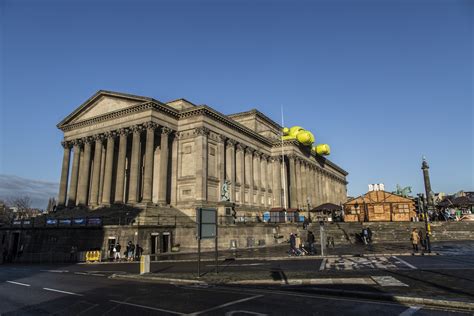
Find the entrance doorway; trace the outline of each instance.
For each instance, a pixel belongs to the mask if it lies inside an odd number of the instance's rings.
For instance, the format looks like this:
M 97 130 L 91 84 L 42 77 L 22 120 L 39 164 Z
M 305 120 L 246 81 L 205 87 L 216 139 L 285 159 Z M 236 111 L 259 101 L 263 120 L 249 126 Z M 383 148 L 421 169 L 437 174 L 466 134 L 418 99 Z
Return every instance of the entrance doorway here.
M 114 248 L 116 244 L 116 237 L 108 237 L 108 242 L 107 247 L 108 253 L 108 257 L 113 259 L 114 254 L 113 251 Z
M 152 233 L 151 235 L 151 239 L 150 254 L 153 255 L 157 254 L 161 251 L 160 250 L 159 244 L 160 246 L 159 239 L 159 233 Z
M 161 251 L 162 253 L 166 253 L 169 252 L 170 248 L 170 233 L 168 232 L 164 232 L 163 234 L 162 232 L 161 245 Z

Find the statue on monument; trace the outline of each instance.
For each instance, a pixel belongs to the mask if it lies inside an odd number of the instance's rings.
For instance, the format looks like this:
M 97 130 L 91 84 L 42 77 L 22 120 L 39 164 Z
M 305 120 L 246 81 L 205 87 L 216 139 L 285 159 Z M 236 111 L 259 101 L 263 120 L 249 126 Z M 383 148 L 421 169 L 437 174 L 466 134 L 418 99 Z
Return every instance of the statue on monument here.
M 411 186 L 409 186 L 402 188 L 398 183 L 396 186 L 396 190 L 393 192 L 392 193 L 405 197 L 408 197 L 412 190 Z
M 229 188 L 230 182 L 229 180 L 225 180 L 223 184 L 222 183 L 221 194 L 221 201 L 230 202 L 230 192 Z

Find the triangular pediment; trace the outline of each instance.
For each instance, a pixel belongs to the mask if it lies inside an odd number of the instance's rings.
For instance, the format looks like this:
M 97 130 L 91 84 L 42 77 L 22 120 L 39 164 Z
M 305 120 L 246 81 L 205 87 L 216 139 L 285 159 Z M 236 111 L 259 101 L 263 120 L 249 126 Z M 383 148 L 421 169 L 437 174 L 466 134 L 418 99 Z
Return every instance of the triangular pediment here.
M 154 100 L 150 98 L 132 95 L 114 92 L 104 91 L 101 90 L 94 95 L 85 102 L 58 124 L 59 129 L 60 128 L 66 125 L 73 124 L 84 121 L 110 113 L 122 110 L 146 102 Z

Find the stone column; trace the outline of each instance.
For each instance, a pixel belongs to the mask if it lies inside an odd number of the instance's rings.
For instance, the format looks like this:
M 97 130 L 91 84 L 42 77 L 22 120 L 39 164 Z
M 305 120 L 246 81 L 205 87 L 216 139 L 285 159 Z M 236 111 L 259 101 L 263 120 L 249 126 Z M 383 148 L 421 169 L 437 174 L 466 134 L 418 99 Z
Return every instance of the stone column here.
M 301 209 L 307 209 L 308 188 L 307 183 L 307 178 L 306 161 L 302 160 L 300 165 L 301 171 L 301 181 L 302 185 L 301 189 L 302 193 L 302 199 L 300 203 L 301 203 Z
M 146 137 L 145 160 L 144 180 L 143 197 L 143 202 L 150 203 L 152 202 L 153 174 L 154 158 L 154 154 L 155 134 L 156 124 L 152 122 L 148 122 L 144 124 L 146 131 Z
M 281 170 L 282 172 L 281 163 L 281 157 L 272 157 L 272 165 L 273 169 L 272 176 L 272 181 L 273 203 L 273 207 L 283 207 L 282 200 L 282 186 L 283 184 Z
M 78 191 L 78 204 L 81 205 L 86 206 L 88 201 L 88 196 L 90 177 L 91 152 L 91 143 L 92 139 L 88 137 L 83 139 L 84 145 L 84 160 L 82 163 L 82 167 L 81 171 L 82 173 L 79 180 Z
M 235 191 L 236 193 L 236 164 L 235 149 L 236 141 L 232 140 L 233 139 L 228 139 L 227 141 L 226 152 L 226 177 L 230 182 L 230 193 L 231 201 L 235 202 L 236 200 Z
M 170 201 L 171 205 L 176 206 L 177 202 L 177 185 L 178 169 L 179 139 L 179 132 L 175 132 L 173 136 L 171 152 L 172 157 L 171 160 L 171 196 Z
M 95 144 L 94 159 L 93 164 L 92 179 L 91 192 L 90 205 L 95 206 L 99 205 L 99 199 L 98 201 L 99 193 L 100 173 L 102 150 L 103 145 L 102 143 L 103 139 L 103 135 L 95 135 L 94 138 Z
M 63 141 L 61 143 L 62 147 L 63 145 L 64 150 L 62 166 L 61 173 L 60 186 L 58 198 L 58 206 L 60 206 L 64 207 L 66 205 L 67 193 L 67 189 L 69 172 L 70 160 L 71 146 L 69 142 Z
M 82 142 L 79 140 L 74 140 L 73 143 L 73 161 L 72 168 L 70 185 L 67 206 L 70 207 L 74 207 L 76 204 L 77 193 L 78 181 L 79 170 L 80 160 L 80 155 Z
M 104 181 L 102 199 L 102 203 L 106 205 L 111 205 L 111 198 L 112 178 L 113 172 L 114 156 L 115 138 L 116 136 L 115 132 L 109 132 L 105 134 L 107 140 L 106 151 L 106 159 L 105 164 Z
M 298 206 L 298 196 L 297 198 L 298 193 L 297 186 L 296 173 L 297 169 L 296 164 L 296 156 L 294 155 L 288 155 L 289 163 L 290 183 L 289 182 L 290 193 L 289 204 L 289 208 L 297 208 Z
M 313 208 L 317 206 L 317 187 L 316 172 L 315 167 L 313 164 L 311 167 L 311 176 L 312 184 L 311 182 L 312 192 L 311 199 L 312 199 L 311 203 Z
M 246 178 L 246 182 L 249 186 L 249 193 L 248 191 L 249 197 L 249 201 L 248 205 L 253 205 L 254 203 L 253 189 L 254 187 L 254 178 L 253 171 L 254 173 L 253 166 L 253 154 L 254 150 L 248 147 L 247 147 L 245 151 L 245 165 L 246 175 L 245 173 Z
M 207 189 L 208 167 L 208 140 L 209 130 L 204 127 L 199 127 L 194 130 L 195 135 L 196 153 L 196 198 L 197 201 L 202 203 L 207 201 Z
M 261 157 L 261 180 L 262 188 L 264 191 L 262 192 L 263 196 L 263 201 L 262 205 L 267 207 L 268 203 L 268 186 L 269 188 L 267 177 L 267 164 L 268 156 L 264 153 Z
M 245 146 L 240 143 L 236 145 L 236 182 L 239 183 L 240 187 L 240 197 L 239 201 L 241 205 L 245 204 L 245 156 L 244 152 L 245 150 Z
M 141 132 L 143 129 L 143 127 L 139 125 L 136 125 L 131 128 L 133 134 L 132 141 L 131 163 L 130 168 L 130 182 L 129 198 L 128 202 L 135 203 L 139 202 L 138 199 L 138 193 L 140 162 L 140 149 L 141 145 L 140 140 Z
M 261 203 L 261 192 L 262 194 L 261 187 L 262 189 L 261 180 L 261 162 L 260 164 L 261 158 L 261 153 L 259 152 L 255 152 L 254 155 L 253 159 L 254 179 L 254 188 L 256 195 L 256 200 L 255 205 L 260 207 Z
M 223 135 L 219 135 L 218 139 L 217 150 L 217 163 L 219 184 L 218 191 L 218 201 L 222 200 L 221 199 L 221 195 L 222 189 L 224 182 L 227 178 L 226 171 L 226 157 L 225 142 L 227 138 Z M 228 165 L 228 160 L 227 163 Z
M 119 143 L 119 149 L 117 165 L 116 185 L 115 194 L 115 203 L 125 203 L 124 197 L 125 175 L 127 147 L 127 138 L 130 130 L 125 128 L 121 128 L 118 132 L 120 136 Z
M 295 161 L 295 166 L 296 186 L 296 197 L 297 203 L 296 201 L 297 208 L 300 208 L 301 206 L 302 199 L 303 195 L 302 188 L 301 169 L 301 162 L 300 158 L 296 158 Z
M 169 136 L 172 131 L 169 127 L 162 127 L 161 131 L 161 135 L 160 146 L 161 147 L 160 154 L 160 175 L 161 179 L 159 179 L 158 194 L 158 203 L 163 204 L 167 204 L 168 171 L 169 159 Z

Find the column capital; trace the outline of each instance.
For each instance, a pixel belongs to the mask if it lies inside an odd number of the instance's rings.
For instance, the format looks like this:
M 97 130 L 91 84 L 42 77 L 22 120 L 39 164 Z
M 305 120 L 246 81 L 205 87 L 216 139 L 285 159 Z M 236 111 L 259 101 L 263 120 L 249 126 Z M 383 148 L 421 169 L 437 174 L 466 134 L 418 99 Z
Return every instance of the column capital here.
M 288 159 L 296 161 L 297 157 L 295 154 L 289 154 L 287 155 Z
M 84 137 L 81 139 L 84 145 L 89 144 L 93 142 L 93 138 L 88 136 L 86 137 Z
M 245 149 L 245 153 L 249 154 L 253 154 L 255 151 L 256 150 L 250 147 L 246 147 Z
M 92 140 L 96 142 L 100 142 L 101 143 L 104 139 L 105 138 L 103 134 L 97 134 L 92 136 Z
M 129 128 L 121 128 L 117 131 L 118 135 L 122 136 L 126 136 L 127 135 L 131 133 L 129 132 L 131 132 Z
M 63 140 L 62 142 L 61 140 L 61 145 L 64 149 L 69 148 L 71 148 L 72 143 L 69 141 L 67 141 Z
M 230 138 L 227 139 L 227 144 L 230 146 L 235 146 L 237 143 L 238 142 Z
M 141 125 L 135 125 L 130 128 L 133 134 L 140 134 L 143 129 L 143 126 Z
M 75 139 L 72 141 L 71 142 L 74 147 L 80 147 L 84 144 L 83 143 L 82 139 Z
M 114 131 L 111 131 L 104 133 L 104 138 L 107 139 L 115 138 L 117 135 L 118 134 Z
M 208 128 L 204 127 L 196 127 L 194 131 L 195 135 L 202 136 L 208 136 L 210 132 L 210 130 Z
M 269 161 L 267 160 L 271 157 L 270 156 L 264 153 L 262 153 L 261 158 L 262 159 L 266 161 Z
M 163 126 L 161 129 L 161 134 L 163 135 L 167 135 L 171 134 L 173 130 L 167 127 Z
M 261 159 L 263 154 L 263 153 L 256 150 L 255 149 L 254 156 L 255 157 Z
M 280 162 L 282 161 L 282 157 L 280 156 L 271 156 L 270 159 L 272 162 Z
M 157 124 L 151 121 L 147 122 L 146 121 L 143 125 L 145 129 L 150 130 L 155 130 L 157 128 Z
M 236 150 L 239 151 L 245 151 L 246 146 L 241 143 L 237 143 L 236 146 Z
M 218 141 L 219 143 L 223 143 L 228 139 L 225 135 L 221 134 L 218 136 Z

